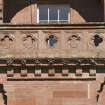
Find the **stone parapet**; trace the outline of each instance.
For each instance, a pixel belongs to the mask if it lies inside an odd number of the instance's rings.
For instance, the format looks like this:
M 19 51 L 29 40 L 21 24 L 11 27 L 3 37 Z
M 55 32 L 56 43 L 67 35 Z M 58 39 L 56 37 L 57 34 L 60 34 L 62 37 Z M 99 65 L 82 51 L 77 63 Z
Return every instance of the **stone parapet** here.
M 74 25 L 61 25 L 52 25 L 53 26 L 47 25 L 28 25 L 24 26 L 20 25 L 1 25 L 0 28 L 1 32 L 0 30 L 0 58 L 104 58 L 105 56 L 104 49 L 105 51 L 105 29 L 104 24 L 100 24 L 96 23 L 98 24 L 94 24 Z

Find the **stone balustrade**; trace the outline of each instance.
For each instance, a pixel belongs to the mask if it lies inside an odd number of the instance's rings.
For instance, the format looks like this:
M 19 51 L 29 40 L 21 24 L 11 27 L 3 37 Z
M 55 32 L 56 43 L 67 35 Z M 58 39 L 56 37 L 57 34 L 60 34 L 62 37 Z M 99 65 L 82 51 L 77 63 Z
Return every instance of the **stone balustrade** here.
M 0 57 L 3 58 L 79 58 L 104 58 L 105 54 L 105 32 L 104 27 L 103 25 L 95 26 L 89 25 L 91 26 L 85 25 L 76 25 L 75 27 L 72 25 L 65 25 L 61 27 L 61 25 L 59 28 L 59 25 L 54 27 L 55 26 L 33 26 L 35 25 L 31 26 L 28 25 L 23 27 L 24 26 L 12 25 L 8 25 L 4 26 L 1 26 L 0 29 L 3 31 L 0 31 Z M 47 27 L 47 31 L 46 29 Z

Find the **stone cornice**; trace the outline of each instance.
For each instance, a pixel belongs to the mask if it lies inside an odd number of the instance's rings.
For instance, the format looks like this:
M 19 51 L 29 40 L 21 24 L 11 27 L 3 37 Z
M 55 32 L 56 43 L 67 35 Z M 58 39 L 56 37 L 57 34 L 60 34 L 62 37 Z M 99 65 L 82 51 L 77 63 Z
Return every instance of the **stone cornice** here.
M 54 29 L 105 29 L 105 22 L 91 22 L 93 23 L 88 23 L 74 24 L 0 24 L 0 30 L 39 30 Z
M 77 67 L 81 66 L 81 67 L 85 66 L 92 67 L 105 67 L 105 58 L 94 58 L 96 59 L 90 58 L 52 58 L 54 59 L 50 58 L 42 58 L 44 59 L 40 58 L 34 59 L 35 58 L 30 59 L 32 58 L 22 58 L 24 59 L 20 58 L 21 59 L 17 58 L 19 59 L 11 58 L 7 59 L 9 58 L 5 59 L 0 59 L 0 65 L 1 67 L 8 66 L 21 66 L 25 65 L 26 66 L 31 66 L 29 67 L 34 66 L 40 66 L 44 67 L 49 66 L 56 66 L 54 67 L 59 66 L 63 66 L 67 67 L 65 66 Z

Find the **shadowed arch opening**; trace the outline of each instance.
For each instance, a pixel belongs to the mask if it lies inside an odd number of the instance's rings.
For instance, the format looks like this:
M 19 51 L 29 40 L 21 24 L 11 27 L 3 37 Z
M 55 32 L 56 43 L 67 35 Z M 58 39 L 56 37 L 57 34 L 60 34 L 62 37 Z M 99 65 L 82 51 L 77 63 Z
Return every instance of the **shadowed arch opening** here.
M 85 20 L 87 22 L 103 22 L 104 20 L 104 10 L 100 0 L 78 0 L 78 3 L 77 0 L 71 0 L 70 4 L 71 6 L 71 8 L 75 9 Z
M 77 11 L 80 16 L 86 21 L 84 22 L 103 22 L 104 20 L 104 10 L 102 5 L 100 1 L 101 0 L 77 0 L 79 1 L 75 0 L 70 0 L 69 3 L 70 3 L 70 7 L 76 11 Z M 37 0 L 4 0 L 4 23 L 11 23 L 11 21 L 14 16 L 25 8 L 37 3 Z M 47 1 L 50 2 L 50 1 L 51 0 Z M 22 18 L 24 17 L 19 17 Z
M 2 17 L 4 17 L 3 21 L 5 22 L 3 23 L 10 23 L 12 18 L 19 12 L 25 8 L 32 4 L 35 4 L 36 2 L 36 0 L 4 0 L 4 10 L 3 8 L 4 12 L 3 10 L 4 14 L 3 12 L 4 16 Z

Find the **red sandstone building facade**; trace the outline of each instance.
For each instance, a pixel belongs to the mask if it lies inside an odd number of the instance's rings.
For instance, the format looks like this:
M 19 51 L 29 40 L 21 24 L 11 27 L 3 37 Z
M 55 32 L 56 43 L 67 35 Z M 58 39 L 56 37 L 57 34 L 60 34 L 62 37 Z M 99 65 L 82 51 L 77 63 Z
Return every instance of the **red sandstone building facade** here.
M 0 0 L 0 105 L 104 105 L 105 101 L 105 38 L 105 0 L 43 0 Z

